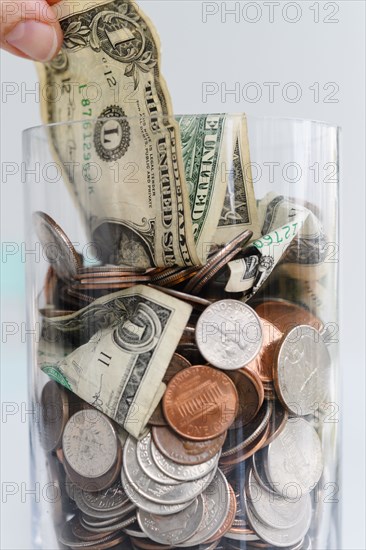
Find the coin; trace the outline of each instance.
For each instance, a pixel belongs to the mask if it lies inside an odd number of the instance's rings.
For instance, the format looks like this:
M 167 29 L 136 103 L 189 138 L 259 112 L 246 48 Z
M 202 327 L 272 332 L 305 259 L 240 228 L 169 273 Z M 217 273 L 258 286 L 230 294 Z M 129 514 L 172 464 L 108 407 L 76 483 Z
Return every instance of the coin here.
M 219 540 L 229 531 L 232 526 L 236 513 L 236 497 L 234 492 L 230 484 L 228 484 L 229 490 L 229 498 L 230 500 L 229 511 L 223 524 L 219 527 L 217 531 L 207 542 L 211 542 Z
M 82 410 L 73 415 L 68 422 L 64 430 L 62 441 L 62 445 L 64 457 L 74 472 L 82 476 L 92 479 L 98 478 L 109 472 L 116 462 L 118 449 L 117 436 L 114 427 L 108 418 L 98 411 L 94 411 L 92 416 L 87 410 Z
M 274 381 L 277 394 L 284 406 L 292 413 L 301 416 L 312 414 L 325 399 L 329 388 L 331 361 L 328 349 L 317 330 L 309 326 L 302 325 L 285 334 L 277 350 L 274 369 Z
M 84 492 L 83 497 L 86 503 L 94 510 L 98 512 L 102 511 L 108 513 L 113 512 L 117 513 L 128 501 L 127 496 L 123 490 L 122 485 L 120 480 L 117 480 L 113 486 L 103 491 L 96 492 L 92 493 L 88 492 Z
M 249 369 L 258 374 L 260 378 L 263 382 L 272 382 L 273 378 L 273 366 L 274 358 L 277 346 L 283 335 L 274 325 L 265 319 L 261 319 L 263 334 L 263 340 L 261 348 L 258 355 L 251 362 L 247 364 L 246 369 Z
M 267 300 L 253 307 L 259 316 L 275 325 L 282 333 L 286 332 L 295 326 L 302 325 L 309 325 L 319 331 L 321 331 L 323 327 L 322 321 L 315 316 L 308 310 L 298 305 L 286 300 L 271 300 Z
M 78 270 L 82 265 L 79 254 L 76 251 L 70 240 L 58 224 L 48 215 L 43 212 L 35 212 L 33 215 L 33 221 L 37 235 L 39 239 L 46 257 L 56 272 L 59 278 L 67 281 L 75 276 Z
M 148 286 L 156 289 L 166 294 L 177 298 L 187 302 L 194 306 L 200 306 L 200 308 L 204 308 L 211 305 L 211 301 L 206 299 L 179 291 L 168 288 L 157 286 L 158 285 L 149 284 Z
M 215 472 L 211 472 L 201 479 L 179 484 L 166 485 L 162 485 L 149 478 L 142 470 L 139 465 L 137 459 L 137 445 L 135 440 L 130 436 L 126 442 L 123 452 L 123 469 L 129 482 L 142 496 L 154 502 L 161 504 L 163 503 L 168 505 L 181 504 L 191 501 L 201 493 L 209 484 L 214 476 Z
M 287 410 L 282 407 L 278 400 L 273 402 L 273 409 L 271 417 L 269 422 L 270 432 L 267 439 L 265 443 L 266 447 L 268 445 L 282 432 L 286 425 L 289 416 Z
M 256 373 L 246 368 L 234 371 L 227 371 L 227 374 L 234 383 L 238 392 L 239 402 L 238 412 L 232 427 L 236 428 L 248 424 L 255 417 L 263 403 L 264 399 L 264 387 L 259 377 Z
M 269 481 L 277 492 L 283 496 L 289 498 L 296 498 L 310 492 L 314 488 L 321 476 L 323 468 L 323 463 L 321 445 L 319 437 L 313 427 L 305 420 L 301 418 L 290 418 L 281 434 L 268 446 L 267 472 Z
M 169 516 L 159 516 L 139 510 L 137 514 L 138 521 L 141 528 L 150 539 L 161 544 L 178 545 L 190 538 L 195 534 L 199 527 L 203 518 L 204 508 L 203 498 L 199 496 L 189 506 L 179 513 Z
M 70 479 L 76 486 L 88 492 L 96 492 L 104 490 L 112 486 L 117 479 L 121 469 L 122 461 L 122 452 L 120 447 L 118 447 L 117 458 L 111 469 L 101 476 L 92 478 L 81 475 L 74 471 L 64 456 L 63 464 L 65 471 Z
M 43 388 L 40 400 L 40 422 L 39 429 L 41 444 L 44 450 L 49 452 L 61 447 L 62 435 L 69 416 L 69 402 L 67 393 L 62 386 L 51 380 Z
M 217 470 L 214 478 L 202 495 L 205 505 L 203 519 L 199 528 L 195 535 L 180 545 L 183 547 L 199 545 L 204 543 L 217 533 L 224 523 L 230 510 L 230 496 L 229 485 L 225 477 L 221 471 Z
M 243 367 L 252 361 L 260 351 L 263 338 L 261 322 L 254 310 L 247 305 L 237 300 L 228 299 L 218 301 L 206 308 L 198 320 L 196 328 L 196 342 L 200 352 L 210 364 L 224 370 L 235 370 Z
M 226 374 L 207 366 L 194 366 L 180 372 L 171 380 L 163 397 L 163 407 L 164 415 L 170 426 L 181 436 L 189 439 L 202 441 L 215 438 L 226 431 L 234 420 L 238 409 L 238 395 L 234 384 Z
M 88 548 L 92 549 L 96 548 L 100 550 L 106 550 L 114 546 L 125 539 L 125 534 L 117 533 L 108 534 L 102 537 L 97 539 L 99 545 L 95 547 L 95 542 L 91 541 L 87 542 L 79 539 L 74 535 L 72 531 L 72 527 L 75 523 L 79 521 L 78 518 L 72 518 L 71 520 L 67 521 L 64 525 L 60 534 L 58 538 L 59 542 L 71 548 Z
M 221 449 L 226 437 L 226 433 L 221 434 L 220 436 L 214 439 L 205 441 L 192 441 L 182 439 L 169 428 L 161 427 L 152 427 L 152 433 L 153 439 L 155 444 L 161 453 L 175 462 L 185 465 L 201 464 L 207 461 L 217 454 Z
M 246 511 L 249 523 L 259 537 L 269 544 L 279 547 L 289 547 L 303 540 L 304 537 L 309 529 L 312 515 L 312 510 L 310 498 L 306 502 L 306 510 L 299 520 L 297 524 L 289 528 L 281 529 L 272 527 L 267 525 L 258 518 L 254 512 L 252 507 L 245 497 Z
M 85 542 L 90 542 L 90 543 L 98 541 L 105 538 L 106 536 L 115 534 L 113 530 L 108 533 L 93 533 L 86 529 L 82 524 L 80 520 L 80 516 L 76 516 L 72 522 L 70 522 L 71 530 L 73 535 L 78 539 Z
M 153 459 L 151 445 L 151 431 L 146 436 L 137 442 L 137 459 L 140 466 L 144 473 L 151 479 L 161 484 L 166 485 L 171 485 L 178 484 L 178 481 L 176 481 L 167 475 L 160 469 L 157 466 Z
M 285 529 L 293 527 L 296 525 L 309 508 L 309 502 L 311 507 L 310 497 L 308 494 L 297 500 L 292 500 L 284 498 L 278 495 L 274 495 L 259 485 L 252 471 L 250 468 L 245 486 L 246 496 L 249 500 L 253 511 L 257 517 L 268 526 L 280 529 Z
M 139 509 L 159 515 L 169 515 L 174 514 L 179 512 L 189 505 L 194 499 L 190 501 L 177 505 L 168 505 L 164 503 L 160 502 L 154 502 L 142 495 L 138 488 L 130 482 L 126 475 L 124 468 L 122 468 L 121 473 L 121 478 L 124 489 L 129 498 Z
M 265 443 L 269 433 L 269 424 L 265 428 L 251 443 L 227 457 L 221 458 L 219 464 L 221 469 L 227 468 L 230 473 L 230 466 L 233 466 L 245 461 L 260 449 L 262 448 Z
M 179 481 L 190 481 L 201 478 L 208 474 L 212 469 L 216 467 L 220 456 L 220 452 L 204 463 L 195 465 L 184 465 L 176 463 L 165 456 L 159 451 L 153 441 L 151 439 L 151 451 L 153 459 L 158 468 L 168 476 Z

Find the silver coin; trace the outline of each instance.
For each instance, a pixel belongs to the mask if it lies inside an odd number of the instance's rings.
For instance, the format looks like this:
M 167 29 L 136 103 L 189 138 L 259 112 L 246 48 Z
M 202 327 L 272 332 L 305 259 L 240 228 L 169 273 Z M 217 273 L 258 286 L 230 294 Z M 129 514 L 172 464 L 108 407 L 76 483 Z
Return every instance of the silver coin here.
M 290 498 L 297 499 L 314 489 L 321 476 L 323 468 L 323 462 L 321 444 L 319 437 L 313 427 L 305 420 L 301 418 L 290 418 L 284 429 L 274 441 L 268 446 L 267 467 L 267 473 L 269 481 L 275 490 L 285 498 Z
M 275 386 L 280 399 L 288 410 L 298 416 L 304 416 L 313 413 L 325 399 L 329 388 L 331 361 L 328 349 L 318 331 L 310 326 L 302 325 L 294 328 L 286 335 L 279 347 L 276 364 Z
M 103 491 L 97 492 L 83 492 L 83 498 L 86 504 L 96 511 L 111 512 L 117 511 L 125 505 L 128 501 L 128 497 L 123 490 L 122 485 L 119 479 L 113 486 Z
M 49 216 L 42 212 L 35 212 L 33 215 L 33 221 L 37 235 L 39 239 L 45 255 L 50 264 L 53 266 L 59 278 L 66 281 L 72 279 L 77 273 L 78 269 L 82 267 L 82 262 L 70 240 L 58 224 Z
M 156 514 L 161 516 L 174 514 L 179 512 L 185 508 L 190 505 L 193 500 L 182 504 L 176 505 L 169 505 L 157 503 L 150 500 L 144 497 L 130 482 L 127 477 L 123 468 L 122 467 L 121 476 L 122 484 L 126 493 L 130 499 L 136 506 L 142 510 Z
M 260 486 L 256 480 L 252 469 L 250 469 L 246 485 L 246 494 L 249 499 L 253 511 L 260 520 L 269 526 L 280 529 L 290 528 L 296 525 L 309 507 L 310 495 L 306 495 L 298 500 L 285 499 L 278 495 L 274 495 Z
M 102 520 L 117 519 L 120 515 L 120 509 L 111 511 L 99 510 L 98 511 L 92 508 L 86 503 L 85 498 L 85 492 L 81 490 L 78 486 L 74 491 L 74 495 L 76 504 L 80 511 L 85 514 L 91 518 L 94 518 L 98 520 Z M 129 499 L 126 503 L 126 505 L 131 502 Z
M 257 534 L 262 539 L 269 544 L 279 547 L 288 547 L 294 545 L 303 540 L 304 537 L 309 529 L 311 523 L 312 513 L 311 501 L 310 498 L 307 502 L 307 506 L 306 511 L 297 524 L 291 528 L 285 529 L 279 529 L 268 526 L 257 518 L 250 504 L 246 500 L 246 511 L 248 520 L 251 527 Z
M 135 438 L 129 437 L 126 442 L 124 449 L 124 469 L 127 479 L 138 492 L 144 497 L 157 503 L 170 505 L 175 504 L 181 504 L 192 500 L 205 490 L 212 480 L 215 472 L 211 472 L 206 476 L 198 480 L 174 485 L 162 485 L 151 479 L 145 474 L 139 465 L 137 459 L 137 446 Z
M 69 420 L 65 427 L 62 440 L 62 445 L 64 456 L 67 462 L 76 473 L 88 478 L 98 478 L 110 471 L 117 459 L 118 443 L 116 433 L 112 424 L 106 416 L 101 413 L 90 415 L 90 411 L 86 410 L 81 410 L 74 414 Z
M 195 335 L 198 348 L 205 359 L 212 365 L 224 370 L 233 370 L 241 368 L 252 361 L 257 355 L 261 349 L 263 337 L 261 321 L 253 309 L 247 305 L 237 300 L 228 299 L 215 302 L 204 310 L 197 322 Z
M 94 518 L 90 516 L 83 514 L 83 519 L 84 523 L 91 527 L 99 527 L 110 526 L 117 523 L 130 514 L 130 513 L 135 511 L 136 507 L 133 503 L 129 502 L 125 507 L 121 509 L 119 515 L 108 519 Z
M 240 533 L 232 532 L 228 531 L 224 536 L 224 538 L 235 540 L 251 542 L 249 541 L 260 541 L 259 537 L 255 534 L 247 533 Z
M 198 529 L 203 518 L 204 508 L 203 498 L 200 495 L 192 504 L 179 513 L 169 516 L 159 516 L 139 510 L 137 514 L 138 521 L 141 528 L 150 539 L 161 544 L 165 544 L 175 546 L 185 541 L 193 536 Z
M 109 533 L 112 531 L 119 531 L 133 524 L 136 520 L 136 515 L 132 516 L 108 526 L 101 526 L 93 527 L 84 522 L 83 518 L 80 516 L 80 523 L 83 528 L 92 533 Z
M 223 473 L 219 470 L 217 470 L 214 478 L 202 495 L 204 502 L 204 512 L 201 524 L 196 534 L 184 543 L 179 546 L 186 547 L 202 544 L 211 538 L 220 528 L 226 519 L 229 512 L 230 504 L 230 491 L 228 483 Z
M 157 465 L 153 459 L 151 445 L 152 439 L 150 431 L 145 437 L 138 441 L 137 446 L 137 459 L 140 466 L 146 475 L 155 481 L 161 484 L 166 485 L 171 485 L 178 484 L 178 482 L 170 477 L 161 470 L 159 469 Z
M 124 532 L 129 536 L 135 538 L 140 538 L 145 539 L 147 538 L 146 534 L 142 531 L 137 521 L 133 524 L 125 528 L 124 527 Z
M 163 455 L 156 447 L 152 439 L 151 440 L 151 451 L 152 457 L 157 467 L 168 476 L 179 481 L 191 481 L 202 478 L 214 469 L 217 465 L 220 457 L 221 451 L 209 460 L 201 464 L 195 465 L 184 465 L 176 463 Z

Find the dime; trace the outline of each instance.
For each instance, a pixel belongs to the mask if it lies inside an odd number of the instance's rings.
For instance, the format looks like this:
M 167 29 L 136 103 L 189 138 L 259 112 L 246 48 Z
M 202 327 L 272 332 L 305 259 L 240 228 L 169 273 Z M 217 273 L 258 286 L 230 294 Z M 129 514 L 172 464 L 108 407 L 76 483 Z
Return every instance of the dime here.
M 234 383 L 238 392 L 239 402 L 239 408 L 238 413 L 232 427 L 237 428 L 247 424 L 254 419 L 262 405 L 264 400 L 264 390 L 263 385 L 259 377 L 256 373 L 246 368 L 234 371 L 227 371 L 227 374 Z
M 98 512 L 102 511 L 107 513 L 114 512 L 118 512 L 128 501 L 127 496 L 123 490 L 122 485 L 120 480 L 116 480 L 118 481 L 111 487 L 103 491 L 91 493 L 89 492 L 84 492 L 83 495 L 84 500 L 89 507 Z
M 158 468 L 168 476 L 174 479 L 182 482 L 185 481 L 190 481 L 204 477 L 217 466 L 220 455 L 220 452 L 215 455 L 210 459 L 208 461 L 201 464 L 193 465 L 184 465 L 176 463 L 165 456 L 159 451 L 153 441 L 151 439 L 151 449 L 152 457 Z
M 260 379 L 264 382 L 272 382 L 273 378 L 273 366 L 274 358 L 277 346 L 283 335 L 273 324 L 268 321 L 261 319 L 263 330 L 263 342 L 259 353 L 246 367 L 259 375 Z
M 319 437 L 313 427 L 305 420 L 301 418 L 292 418 L 288 420 L 285 428 L 282 432 L 268 447 L 268 479 L 276 491 L 283 496 L 287 498 L 296 498 L 310 492 L 314 488 L 321 476 L 323 468 L 322 452 Z
M 88 492 L 95 492 L 102 491 L 112 486 L 117 479 L 121 469 L 122 461 L 122 452 L 120 447 L 118 448 L 117 457 L 115 463 L 110 470 L 101 476 L 92 478 L 81 475 L 74 471 L 65 458 L 63 460 L 63 466 L 67 475 L 76 486 L 81 489 Z
M 311 499 L 306 500 L 306 508 L 305 512 L 301 517 L 298 523 L 293 527 L 282 529 L 275 528 L 267 525 L 258 518 L 253 511 L 252 507 L 246 499 L 243 500 L 246 502 L 246 511 L 249 523 L 259 537 L 269 544 L 279 547 L 289 547 L 303 540 L 304 537 L 309 529 L 312 515 Z
M 249 500 L 253 511 L 257 517 L 268 526 L 280 529 L 286 529 L 295 526 L 309 508 L 309 502 L 311 507 L 310 497 L 308 494 L 298 500 L 294 500 L 286 499 L 278 495 L 274 495 L 259 485 L 251 468 L 248 474 L 245 488 L 246 496 Z
M 84 522 L 82 517 L 80 518 L 80 522 L 83 527 L 87 530 L 93 533 L 110 533 L 111 529 L 115 532 L 120 531 L 126 527 L 133 524 L 136 520 L 136 515 L 133 515 L 125 519 L 117 521 L 110 525 L 104 526 L 100 524 L 95 527 L 91 526 Z
M 73 535 L 78 539 L 85 542 L 96 542 L 105 537 L 109 535 L 113 535 L 114 531 L 113 529 L 108 533 L 93 533 L 86 529 L 82 524 L 80 520 L 80 516 L 76 516 L 72 522 L 70 522 L 71 530 Z
M 150 479 L 141 469 L 137 461 L 137 445 L 135 440 L 130 436 L 125 445 L 123 453 L 123 469 L 130 484 L 144 497 L 156 503 L 170 505 L 187 503 L 192 500 L 205 490 L 212 480 L 215 472 L 211 472 L 201 479 L 179 484 L 165 485 L 160 484 Z M 124 486 L 126 492 L 126 487 Z
M 160 469 L 158 467 L 153 459 L 151 445 L 151 431 L 146 436 L 137 442 L 137 459 L 140 466 L 144 473 L 151 479 L 155 481 L 164 485 L 171 485 L 178 484 L 178 481 L 176 481 L 167 475 Z
M 69 416 L 69 402 L 67 393 L 62 386 L 51 380 L 43 388 L 40 400 L 40 424 L 39 429 L 41 444 L 44 450 L 49 452 L 61 447 L 62 435 Z
M 176 375 L 170 382 L 163 397 L 163 407 L 164 415 L 171 427 L 183 437 L 199 441 L 216 438 L 227 430 L 235 418 L 238 408 L 238 395 L 234 384 L 226 374 L 207 366 L 195 366 L 184 370 Z
M 124 467 L 122 468 L 121 475 L 122 484 L 126 493 L 130 499 L 139 509 L 159 515 L 169 515 L 174 514 L 179 512 L 189 505 L 194 499 L 190 501 L 177 505 L 168 505 L 164 503 L 160 503 L 154 502 L 147 498 L 143 496 L 140 492 L 128 479 L 125 473 Z
M 33 221 L 37 235 L 43 248 L 43 251 L 47 259 L 54 268 L 59 278 L 66 281 L 73 278 L 82 264 L 80 257 L 68 237 L 57 223 L 49 216 L 42 212 L 35 212 L 33 215 Z
M 137 514 L 138 521 L 141 528 L 150 539 L 161 544 L 178 545 L 190 538 L 196 533 L 202 521 L 204 510 L 204 504 L 203 499 L 200 495 L 189 506 L 179 513 L 169 516 L 159 516 L 139 510 Z
M 117 458 L 118 445 L 116 432 L 110 420 L 103 414 L 95 410 L 92 415 L 89 410 L 82 410 L 73 415 L 67 423 L 63 434 L 62 445 L 64 457 L 71 468 L 79 475 L 93 479 L 98 478 L 109 472 L 116 462 Z
M 261 322 L 254 310 L 247 305 L 237 300 L 228 299 L 218 301 L 206 308 L 198 320 L 196 328 L 196 341 L 200 352 L 210 364 L 224 370 L 235 370 L 243 367 L 252 361 L 260 351 L 263 338 Z
M 229 485 L 225 477 L 220 470 L 217 470 L 214 478 L 202 495 L 205 505 L 203 519 L 199 528 L 195 535 L 180 546 L 184 547 L 198 545 L 204 543 L 217 533 L 224 523 L 230 510 L 230 494 Z
M 295 326 L 302 325 L 309 325 L 319 331 L 321 331 L 323 327 L 323 323 L 307 309 L 286 300 L 267 300 L 253 307 L 259 316 L 275 325 L 282 333 L 286 332 Z
M 161 453 L 178 464 L 189 465 L 200 464 L 208 461 L 220 451 L 224 442 L 226 437 L 226 433 L 221 434 L 220 436 L 214 439 L 205 441 L 192 441 L 182 439 L 169 428 L 159 427 L 153 427 L 152 430 L 153 441 Z
M 124 506 L 126 507 L 120 509 L 119 513 L 114 517 L 107 519 L 102 519 L 89 516 L 83 513 L 81 517 L 83 526 L 90 528 L 96 528 L 102 531 L 100 528 L 108 527 L 112 530 L 116 530 L 114 526 L 120 522 L 129 515 L 136 510 L 136 506 L 128 500 L 128 504 Z
M 281 401 L 286 408 L 295 415 L 304 416 L 314 412 L 326 397 L 329 385 L 331 361 L 328 349 L 317 330 L 309 326 L 301 325 L 285 334 L 277 350 L 274 371 L 274 379 L 276 391 Z

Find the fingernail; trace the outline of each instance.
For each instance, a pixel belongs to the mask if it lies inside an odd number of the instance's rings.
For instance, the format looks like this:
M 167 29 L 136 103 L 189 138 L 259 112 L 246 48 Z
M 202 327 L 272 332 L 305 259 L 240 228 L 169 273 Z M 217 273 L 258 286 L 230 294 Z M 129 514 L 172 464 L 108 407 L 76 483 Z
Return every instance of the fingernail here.
M 58 44 L 56 29 L 47 24 L 35 21 L 27 21 L 19 22 L 11 32 L 6 37 L 6 42 L 34 60 L 44 62 L 52 59 L 56 53 Z

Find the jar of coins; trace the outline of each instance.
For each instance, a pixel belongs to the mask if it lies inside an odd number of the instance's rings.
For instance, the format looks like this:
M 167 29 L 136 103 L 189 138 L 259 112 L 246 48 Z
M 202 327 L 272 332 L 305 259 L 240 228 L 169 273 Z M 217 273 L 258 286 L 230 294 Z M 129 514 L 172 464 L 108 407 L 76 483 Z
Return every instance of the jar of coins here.
M 75 92 L 74 103 L 56 105 L 67 121 L 67 109 L 84 100 L 80 121 L 48 125 L 25 131 L 25 152 L 27 248 L 36 252 L 27 257 L 29 323 L 37 329 L 29 353 L 29 382 L 35 413 L 31 429 L 33 479 L 40 483 L 42 498 L 34 504 L 34 548 L 153 550 L 181 548 L 199 550 L 284 549 L 311 550 L 339 548 L 338 473 L 338 336 L 337 303 L 338 233 L 338 128 L 323 123 L 219 114 L 168 116 L 161 109 L 165 88 L 149 89 L 150 59 L 147 55 L 142 74 L 133 62 L 125 69 L 135 75 L 138 95 L 143 84 L 146 103 L 139 103 L 140 114 L 134 116 L 110 102 L 104 109 L 88 106 L 83 84 Z M 49 73 L 60 79 L 72 57 L 56 60 Z M 80 22 L 69 31 L 70 44 L 84 28 Z M 138 19 L 129 18 L 132 34 Z

